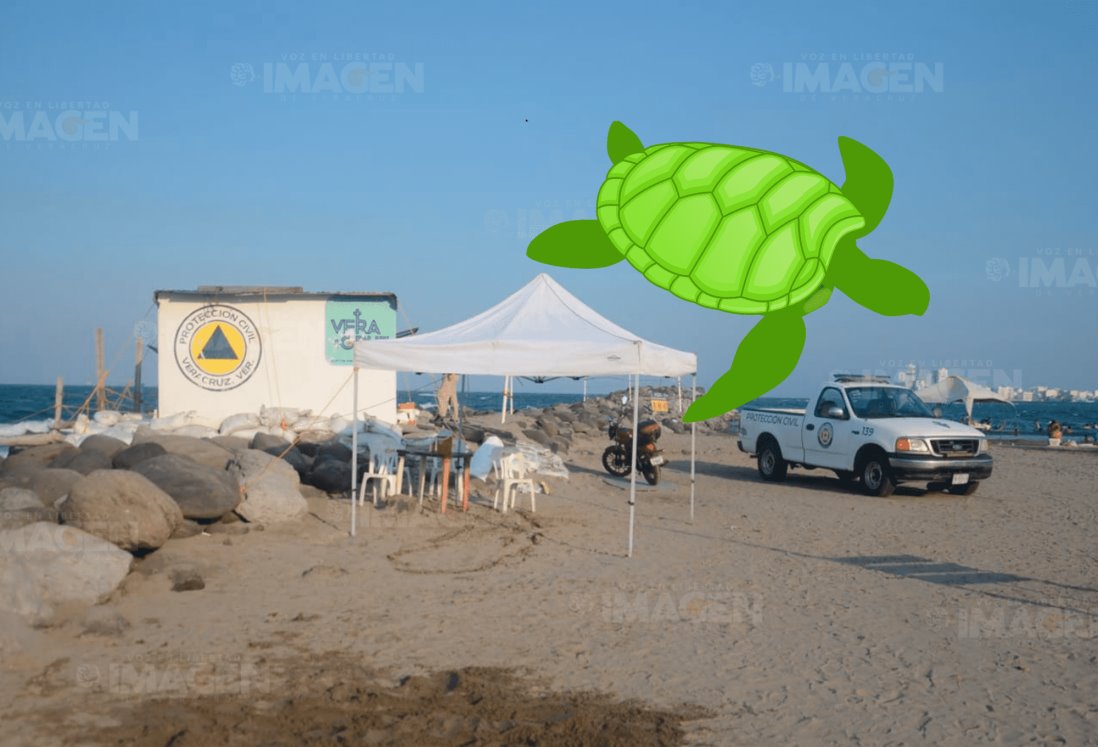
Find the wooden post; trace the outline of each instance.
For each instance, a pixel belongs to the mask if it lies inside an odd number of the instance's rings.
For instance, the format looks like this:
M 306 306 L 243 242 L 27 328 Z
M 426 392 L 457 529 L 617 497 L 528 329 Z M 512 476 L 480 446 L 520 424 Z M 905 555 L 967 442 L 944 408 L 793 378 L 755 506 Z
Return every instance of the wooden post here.
M 106 399 L 104 367 L 105 363 L 104 348 L 104 337 L 102 328 L 96 328 L 96 358 L 97 364 L 96 405 L 98 411 L 106 410 Z
M 55 399 L 54 406 L 54 429 L 60 429 L 62 413 L 63 393 L 63 377 L 58 377 L 56 381 Z
M 142 413 L 142 381 L 141 377 L 142 373 L 143 354 L 144 344 L 141 336 L 137 336 L 136 341 L 135 359 L 134 390 L 133 394 L 134 400 L 134 412 L 138 413 Z

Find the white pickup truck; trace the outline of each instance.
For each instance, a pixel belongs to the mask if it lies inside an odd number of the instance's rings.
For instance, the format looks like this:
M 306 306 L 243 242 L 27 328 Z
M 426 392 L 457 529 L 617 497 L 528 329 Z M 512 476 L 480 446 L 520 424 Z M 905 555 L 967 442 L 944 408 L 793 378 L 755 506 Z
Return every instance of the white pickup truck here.
M 935 417 L 913 391 L 880 378 L 839 375 L 822 387 L 807 409 L 741 408 L 739 450 L 757 456 L 759 474 L 768 481 L 784 480 L 789 467 L 822 468 L 833 470 L 844 482 L 859 479 L 866 494 L 887 497 L 899 482 L 924 482 L 931 489 L 946 489 L 953 494 L 970 495 L 975 492 L 980 481 L 992 475 L 992 460 L 984 433 L 963 424 Z

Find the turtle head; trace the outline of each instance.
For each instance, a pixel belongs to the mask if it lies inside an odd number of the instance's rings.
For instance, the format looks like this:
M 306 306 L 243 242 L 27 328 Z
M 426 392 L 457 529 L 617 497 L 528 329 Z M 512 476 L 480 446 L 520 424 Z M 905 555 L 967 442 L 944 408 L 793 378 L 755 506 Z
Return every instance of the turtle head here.
M 607 138 L 607 152 L 613 164 L 617 164 L 633 153 L 643 152 L 644 147 L 639 137 L 620 121 L 614 121 L 610 126 Z

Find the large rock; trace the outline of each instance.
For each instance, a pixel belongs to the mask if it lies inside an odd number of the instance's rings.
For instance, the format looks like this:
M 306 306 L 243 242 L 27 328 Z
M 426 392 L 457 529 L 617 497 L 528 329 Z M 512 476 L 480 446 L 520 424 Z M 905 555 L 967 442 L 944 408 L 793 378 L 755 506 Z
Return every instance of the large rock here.
M 253 437 L 250 444 L 250 448 L 271 453 L 273 449 L 277 449 L 284 450 L 290 447 L 290 442 L 280 436 L 276 436 L 261 432 L 257 432 Z
M 314 461 L 319 462 L 331 460 L 350 463 L 352 456 L 352 452 L 350 448 L 337 441 L 331 441 L 318 446 Z
M 112 458 L 104 452 L 93 450 L 84 451 L 79 450 L 74 452 L 63 454 L 49 464 L 49 468 L 60 469 L 68 469 L 78 472 L 83 475 L 88 475 L 95 471 L 105 469 L 112 469 Z
M 559 421 L 550 416 L 543 416 L 536 421 L 538 427 L 550 438 L 554 437 L 559 435 Z
M 73 485 L 85 476 L 75 470 L 47 468 L 30 472 L 26 486 L 35 492 L 40 500 L 47 506 L 52 506 L 60 499 L 68 495 Z
M 280 458 L 290 464 L 302 478 L 309 472 L 313 464 L 313 460 L 307 457 L 296 448 L 276 447 L 261 450 L 271 455 Z
M 109 457 L 113 457 L 119 452 L 127 448 L 127 444 L 122 440 L 109 436 L 101 434 L 94 434 L 84 439 L 80 444 L 80 451 L 97 451 L 104 454 Z
M 0 490 L 0 529 L 15 529 L 36 522 L 47 522 L 56 523 L 58 514 L 56 509 L 45 506 L 36 493 L 28 489 L 16 487 L 11 487 Z
M 156 443 L 163 447 L 167 453 L 184 456 L 214 469 L 223 470 L 233 456 L 232 452 L 204 439 L 184 436 L 160 434 L 147 429 L 139 429 L 135 434 L 134 443 Z
M 113 467 L 117 469 L 131 469 L 142 461 L 166 454 L 167 452 L 161 444 L 150 442 L 136 444 L 125 449 L 114 455 L 112 462 Z
M 238 453 L 229 470 L 235 477 L 243 490 L 243 499 L 236 507 L 236 513 L 249 522 L 272 524 L 297 518 L 307 512 L 307 504 L 299 490 L 300 481 L 297 472 L 287 463 L 264 452 L 250 449 Z
M 134 557 L 106 541 L 74 527 L 38 522 L 17 529 L 0 531 L 0 609 L 10 610 L 34 626 L 48 624 L 64 613 L 88 607 L 101 601 L 115 590 L 130 571 Z
M 550 437 L 543 431 L 535 429 L 526 429 L 522 432 L 528 439 L 534 442 L 547 447 L 551 445 Z
M 68 498 L 61 506 L 61 520 L 109 541 L 126 550 L 139 551 L 159 548 L 171 535 L 183 518 L 179 505 L 166 493 L 142 475 L 133 472 L 100 470 L 82 479 L 73 486 Z
M 331 459 L 315 462 L 303 481 L 328 493 L 338 493 L 350 490 L 352 470 L 349 463 Z M 363 461 L 362 466 L 366 466 Z
M 212 520 L 232 511 L 240 501 L 239 488 L 230 474 L 224 470 L 216 470 L 176 454 L 167 454 L 140 462 L 131 470 L 147 478 L 174 499 L 186 519 Z
M 572 443 L 566 438 L 559 436 L 554 436 L 549 439 L 549 446 L 553 453 L 560 454 L 567 454 Z
M 73 453 L 77 451 L 76 447 L 66 442 L 60 442 L 41 446 L 25 448 L 9 456 L 0 467 L 5 474 L 12 474 L 26 470 L 45 468 L 49 464 L 63 454 Z
M 209 441 L 231 452 L 241 451 L 250 448 L 250 443 L 249 439 L 234 435 L 225 435 L 221 436 L 209 437 Z

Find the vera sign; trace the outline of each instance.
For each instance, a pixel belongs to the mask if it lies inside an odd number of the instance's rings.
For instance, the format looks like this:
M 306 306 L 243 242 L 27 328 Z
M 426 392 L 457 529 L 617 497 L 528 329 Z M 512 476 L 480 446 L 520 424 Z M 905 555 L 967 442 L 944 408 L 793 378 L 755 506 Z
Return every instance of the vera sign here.
M 352 365 L 354 343 L 359 340 L 392 339 L 396 337 L 396 320 L 395 310 L 389 302 L 381 301 L 366 301 L 336 297 L 329 299 L 326 305 L 325 326 L 325 353 L 329 362 L 336 365 Z

